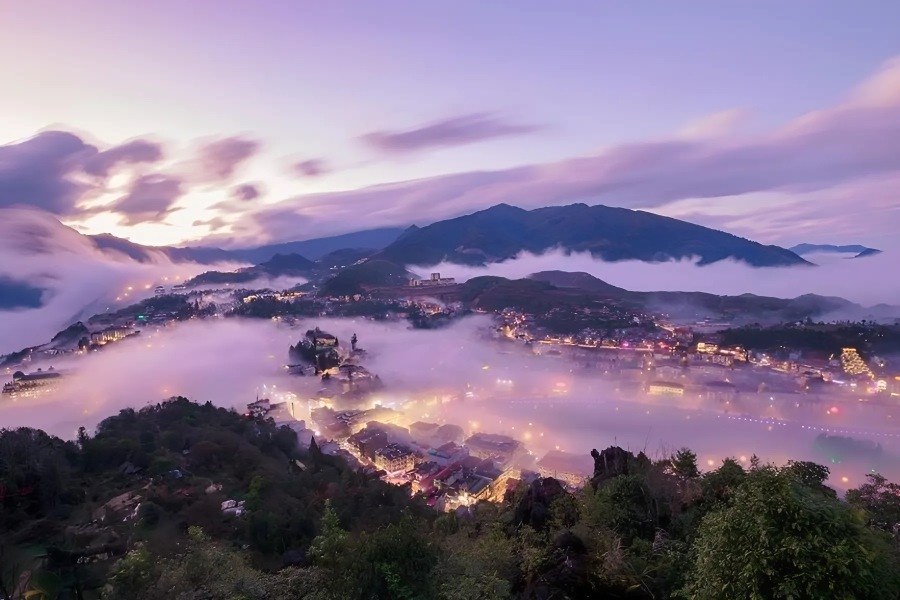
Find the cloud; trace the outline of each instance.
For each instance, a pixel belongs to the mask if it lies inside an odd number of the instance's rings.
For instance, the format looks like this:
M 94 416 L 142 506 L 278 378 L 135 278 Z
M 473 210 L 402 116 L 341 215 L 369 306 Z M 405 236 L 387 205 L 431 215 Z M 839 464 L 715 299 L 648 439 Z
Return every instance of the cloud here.
M 212 232 L 214 232 L 225 228 L 229 224 L 223 217 L 214 217 L 205 220 L 199 219 L 192 222 L 192 227 L 206 227 Z M 221 203 L 217 206 L 221 206 L 225 203 Z
M 514 279 L 524 278 L 535 272 L 556 270 L 588 273 L 612 285 L 632 291 L 697 291 L 723 295 L 739 295 L 747 293 L 770 297 L 793 298 L 809 293 L 841 297 L 864 306 L 887 304 L 900 307 L 900 288 L 890 274 L 897 260 L 896 253 L 888 252 L 860 259 L 847 259 L 831 256 L 809 255 L 804 257 L 820 266 L 813 268 L 802 266 L 759 269 L 740 261 L 724 260 L 710 265 L 700 266 L 690 260 L 650 263 L 635 261 L 608 262 L 594 258 L 588 253 L 566 253 L 558 249 L 538 255 L 523 252 L 514 259 L 482 267 L 476 267 L 447 263 L 409 267 L 412 271 L 423 275 L 434 271 L 462 282 L 476 276 L 493 275 Z
M 684 199 L 710 199 L 765 192 L 804 194 L 900 172 L 900 60 L 893 60 L 850 94 L 846 100 L 830 108 L 806 114 L 770 132 L 751 136 L 680 137 L 615 146 L 595 155 L 495 171 L 468 172 L 374 186 L 357 190 L 300 196 L 260 210 L 254 217 L 258 226 L 248 225 L 238 235 L 267 235 L 274 240 L 284 240 L 317 232 L 338 233 L 359 214 L 367 214 L 367 225 L 374 227 L 428 221 L 460 215 L 503 202 L 527 208 L 579 202 L 651 209 Z M 885 225 L 872 220 L 873 228 Z
M 72 214 L 78 200 L 87 187 L 74 181 L 72 176 L 81 170 L 84 161 L 95 156 L 97 152 L 96 148 L 87 144 L 79 137 L 71 133 L 60 131 L 46 131 L 24 141 L 0 146 L 0 208 L 19 205 L 31 205 L 59 214 Z
M 320 158 L 315 158 L 297 162 L 293 165 L 292 170 L 293 173 L 302 177 L 316 177 L 330 172 L 331 169 L 326 161 Z
M 188 263 L 173 263 L 163 254 L 148 248 L 150 259 L 140 263 L 122 252 L 100 251 L 91 239 L 62 224 L 50 213 L 32 208 L 0 208 L 0 279 L 12 279 L 43 290 L 41 308 L 0 312 L 0 354 L 47 342 L 52 335 L 75 321 L 109 309 L 115 310 L 153 293 L 153 287 L 167 277 L 170 281 L 184 280 L 211 269 L 231 270 L 238 265 L 211 266 Z
M 600 369 L 576 369 L 565 359 L 536 356 L 522 345 L 486 341 L 484 333 L 491 328 L 487 318 L 473 318 L 436 331 L 411 330 L 405 323 L 376 323 L 366 320 L 302 320 L 293 328 L 267 320 L 224 319 L 188 321 L 158 330 L 150 329 L 98 352 L 49 362 L 64 375 L 56 393 L 26 402 L 0 402 L 0 423 L 41 428 L 72 440 L 82 424 L 91 431 L 98 422 L 126 407 L 138 409 L 176 394 L 241 410 L 260 392 L 276 402 L 293 393 L 304 405 L 323 385 L 318 377 L 292 377 L 284 371 L 288 345 L 296 343 L 306 329 L 318 326 L 336 335 L 344 345 L 354 332 L 368 353 L 364 365 L 380 377 L 387 387 L 361 406 L 368 408 L 374 400 L 402 412 L 402 425 L 419 420 L 458 424 L 467 435 L 476 431 L 511 435 L 538 456 L 555 447 L 587 457 L 591 449 L 616 445 L 657 458 L 687 445 L 696 452 L 702 469 L 725 458 L 758 455 L 762 461 L 784 463 L 787 459 L 825 461 L 813 442 L 821 427 L 853 432 L 853 438 L 882 442 L 886 455 L 873 466 L 855 458 L 831 466 L 834 479 L 849 476 L 854 485 L 874 466 L 894 480 L 900 473 L 895 444 L 884 436 L 886 419 L 892 408 L 871 403 L 845 402 L 839 414 L 826 415 L 822 403 L 832 399 L 776 392 L 771 401 L 762 402 L 756 387 L 764 378 L 775 391 L 790 385 L 789 377 L 735 369 L 727 374 L 743 391 L 732 403 L 733 414 L 724 413 L 721 401 L 690 393 L 679 399 L 650 397 L 642 393 L 638 383 L 614 372 L 631 359 L 625 357 L 605 376 Z M 722 374 L 690 372 L 692 384 L 721 379 Z M 777 423 L 753 421 L 745 417 L 779 419 Z M 305 407 L 299 415 L 312 425 Z M 474 396 L 460 401 L 467 391 Z
M 116 202 L 112 208 L 123 217 L 124 222 L 131 225 L 147 221 L 159 219 L 171 211 L 171 207 L 181 196 L 184 192 L 181 180 L 176 177 L 155 174 L 142 176 L 133 182 L 128 193 Z
M 702 117 L 689 123 L 679 131 L 680 135 L 687 138 L 698 138 L 717 137 L 733 133 L 742 124 L 749 118 L 749 111 L 743 108 L 734 108 Z
M 191 173 L 193 178 L 202 183 L 218 183 L 230 180 L 244 163 L 259 151 L 261 145 L 258 141 L 239 136 L 233 136 L 205 142 L 200 147 L 196 161 L 192 164 Z
M 361 136 L 362 141 L 373 148 L 386 153 L 404 153 L 430 149 L 465 145 L 493 139 L 533 133 L 542 129 L 537 126 L 506 122 L 498 115 L 490 113 L 475 113 L 451 117 L 405 130 L 383 130 L 371 132 Z
M 122 164 L 155 163 L 161 161 L 164 157 L 162 146 L 158 143 L 142 139 L 137 139 L 119 145 L 98 153 L 93 156 L 85 162 L 84 171 L 89 174 L 104 177 L 108 176 L 113 169 Z
M 250 201 L 258 198 L 262 194 L 260 184 L 253 184 L 247 183 L 236 186 L 232 189 L 231 196 L 232 199 L 242 201 Z

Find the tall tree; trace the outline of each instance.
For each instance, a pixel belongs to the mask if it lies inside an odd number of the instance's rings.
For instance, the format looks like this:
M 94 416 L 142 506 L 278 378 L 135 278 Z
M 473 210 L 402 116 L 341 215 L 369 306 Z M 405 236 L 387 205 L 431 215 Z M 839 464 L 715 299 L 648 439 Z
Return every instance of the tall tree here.
M 707 515 L 700 525 L 694 547 L 694 562 L 682 595 L 695 600 L 716 600 L 722 598 L 741 598 L 763 600 L 828 598 L 836 600 L 898 598 L 900 586 L 885 538 L 879 533 L 867 528 L 848 506 L 806 485 L 788 468 L 780 470 L 767 466 L 749 475 L 726 506 Z

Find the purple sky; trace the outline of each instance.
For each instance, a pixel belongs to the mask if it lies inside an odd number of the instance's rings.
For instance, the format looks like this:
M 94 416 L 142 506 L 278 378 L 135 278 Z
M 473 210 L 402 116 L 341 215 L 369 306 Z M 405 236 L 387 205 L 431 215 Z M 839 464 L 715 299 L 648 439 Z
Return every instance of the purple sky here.
M 525 207 L 582 202 L 641 208 L 710 225 L 763 241 L 789 245 L 804 241 L 899 246 L 900 121 L 899 2 L 873 0 L 864 7 L 841 1 L 677 2 L 371 2 L 193 1 L 29 0 L 0 8 L 0 69 L 5 83 L 0 106 L 0 207 L 35 204 L 85 232 L 109 232 L 151 245 L 203 240 L 244 245 L 338 233 L 375 226 L 419 224 L 505 202 Z

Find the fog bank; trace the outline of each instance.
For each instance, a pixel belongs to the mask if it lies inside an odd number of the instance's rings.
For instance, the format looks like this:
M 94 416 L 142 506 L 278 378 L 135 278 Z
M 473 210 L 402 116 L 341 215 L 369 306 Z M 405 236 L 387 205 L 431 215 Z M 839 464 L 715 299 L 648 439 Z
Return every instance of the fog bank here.
M 439 271 L 445 276 L 463 280 L 482 275 L 494 275 L 509 278 L 522 278 L 539 271 L 556 270 L 574 272 L 586 272 L 613 285 L 633 291 L 700 291 L 723 295 L 738 295 L 746 293 L 784 298 L 791 298 L 810 293 L 828 296 L 838 296 L 866 306 L 882 303 L 900 305 L 900 286 L 894 276 L 896 257 L 888 252 L 860 259 L 849 259 L 825 255 L 807 255 L 807 259 L 818 264 L 816 268 L 807 266 L 758 268 L 739 261 L 722 261 L 706 266 L 698 266 L 695 261 L 684 260 L 655 263 L 636 261 L 608 262 L 593 258 L 589 253 L 566 253 L 560 249 L 538 255 L 523 253 L 511 260 L 482 267 L 475 267 L 446 263 L 428 267 L 409 267 L 417 273 Z
M 731 415 L 702 399 L 677 400 L 644 396 L 635 382 L 628 383 L 591 371 L 578 371 L 573 364 L 558 358 L 534 356 L 521 345 L 485 338 L 486 317 L 467 319 L 443 330 L 412 330 L 402 323 L 374 323 L 365 319 L 308 320 L 293 328 L 266 320 L 216 319 L 185 322 L 108 345 L 101 351 L 53 365 L 66 372 L 64 385 L 54 394 L 39 400 L 0 400 L 0 426 L 33 426 L 70 439 L 81 425 L 93 429 L 100 420 L 126 407 L 139 408 L 177 394 L 241 410 L 260 393 L 291 392 L 301 399 L 312 398 L 323 385 L 317 377 L 290 376 L 284 368 L 289 345 L 296 343 L 307 329 L 317 326 L 336 335 L 345 347 L 355 332 L 368 355 L 362 364 L 381 377 L 386 387 L 374 399 L 405 412 L 407 419 L 457 423 L 466 430 L 508 434 L 522 440 L 537 455 L 558 446 L 567 451 L 585 453 L 614 444 L 659 458 L 684 445 L 695 449 L 705 470 L 719 464 L 723 458 L 759 456 L 763 461 L 810 460 L 829 462 L 813 442 L 824 431 L 882 443 L 885 453 L 879 460 L 856 459 L 830 465 L 836 478 L 847 477 L 847 485 L 857 485 L 872 468 L 900 480 L 900 451 L 892 408 L 847 401 L 836 415 L 815 404 L 769 406 L 749 400 Z

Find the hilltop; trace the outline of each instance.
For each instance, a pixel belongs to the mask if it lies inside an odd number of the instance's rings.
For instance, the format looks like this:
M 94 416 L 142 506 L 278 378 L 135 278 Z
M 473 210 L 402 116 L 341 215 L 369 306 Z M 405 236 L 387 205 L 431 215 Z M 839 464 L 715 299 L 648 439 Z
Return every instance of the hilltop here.
M 596 258 L 609 261 L 634 260 L 654 262 L 676 259 L 697 259 L 699 264 L 704 265 L 728 259 L 739 260 L 758 267 L 804 265 L 810 264 L 791 251 L 775 246 L 767 246 L 727 233 L 671 218 L 637 210 L 580 204 L 525 210 L 504 203 L 472 214 L 406 230 L 400 237 L 377 254 L 378 258 L 406 265 L 431 265 L 446 261 L 460 264 L 481 265 L 510 259 L 522 252 L 540 253 L 557 248 L 570 252 L 587 252 Z

